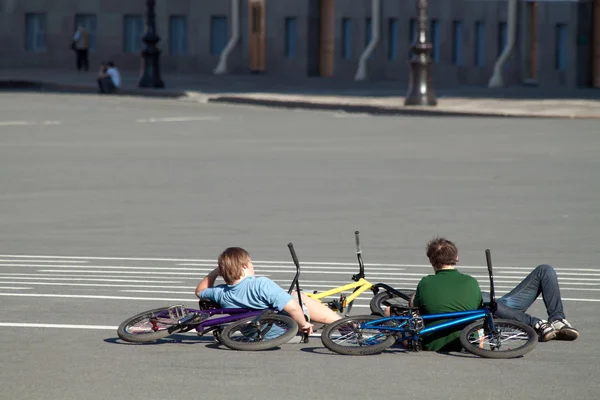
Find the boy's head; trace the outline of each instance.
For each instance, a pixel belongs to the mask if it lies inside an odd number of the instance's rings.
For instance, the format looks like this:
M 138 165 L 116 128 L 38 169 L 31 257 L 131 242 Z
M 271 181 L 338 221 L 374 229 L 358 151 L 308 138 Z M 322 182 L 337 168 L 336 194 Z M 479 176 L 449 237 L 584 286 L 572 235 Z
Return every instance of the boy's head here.
M 431 264 L 435 270 L 443 267 L 456 265 L 458 261 L 458 250 L 454 243 L 447 239 L 439 237 L 436 237 L 427 244 L 427 256 Z
M 230 247 L 221 253 L 218 259 L 218 265 L 220 274 L 226 283 L 230 284 L 243 277 L 248 270 L 248 274 L 253 275 L 254 271 L 249 253 L 245 249 L 238 247 Z

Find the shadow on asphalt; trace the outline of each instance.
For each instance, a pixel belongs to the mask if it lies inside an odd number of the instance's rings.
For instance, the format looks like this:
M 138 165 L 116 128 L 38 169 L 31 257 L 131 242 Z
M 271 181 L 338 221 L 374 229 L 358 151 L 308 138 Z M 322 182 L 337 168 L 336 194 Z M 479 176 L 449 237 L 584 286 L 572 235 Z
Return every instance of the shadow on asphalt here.
M 300 351 L 308 353 L 323 355 L 337 356 L 346 357 L 354 357 L 352 356 L 348 356 L 339 354 L 332 351 L 323 346 L 317 347 L 304 347 L 300 349 Z M 385 350 L 379 354 L 399 354 L 408 353 L 410 352 L 400 345 L 395 345 Z M 360 358 L 365 356 L 359 355 Z
M 175 334 L 177 335 L 172 335 L 166 338 L 160 339 L 150 342 L 140 342 L 142 343 L 130 342 L 124 341 L 117 337 L 115 337 L 104 339 L 105 343 L 120 345 L 135 345 L 150 346 L 154 345 L 177 344 L 191 344 L 206 343 L 215 344 L 213 338 L 208 336 L 202 337 L 195 335 L 179 335 Z
M 191 335 L 176 335 L 178 334 L 150 342 L 144 342 L 140 343 L 124 341 L 117 337 L 109 338 L 103 340 L 105 343 L 117 345 L 142 346 L 171 345 L 169 344 L 190 345 L 206 344 L 205 347 L 211 349 L 229 351 L 237 351 L 228 348 L 220 343 L 215 343 L 213 337 L 205 336 L 200 337 Z M 254 352 L 261 352 L 276 351 L 282 349 L 279 347 L 273 347 L 273 348 L 257 351 Z

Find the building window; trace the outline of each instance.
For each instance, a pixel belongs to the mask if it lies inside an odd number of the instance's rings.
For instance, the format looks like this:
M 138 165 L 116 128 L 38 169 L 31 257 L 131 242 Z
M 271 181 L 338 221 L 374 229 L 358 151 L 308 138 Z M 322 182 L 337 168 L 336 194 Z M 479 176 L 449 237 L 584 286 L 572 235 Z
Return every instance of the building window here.
M 563 71 L 567 69 L 568 51 L 568 36 L 567 25 L 562 23 L 558 23 L 555 28 L 555 69 L 559 71 Z
M 28 13 L 25 17 L 26 32 L 25 43 L 26 50 L 34 52 L 44 51 L 47 47 L 46 38 L 46 15 L 39 13 Z
M 289 17 L 285 19 L 285 57 L 290 58 L 295 58 L 297 54 L 297 19 L 294 17 Z
M 88 50 L 96 50 L 96 37 L 97 19 L 96 15 L 92 14 L 76 14 L 75 19 L 75 30 L 80 26 L 82 26 L 88 30 L 89 34 L 89 45 Z
M 453 21 L 453 29 L 452 34 L 453 40 L 452 59 L 452 63 L 457 66 L 462 65 L 463 61 L 462 62 L 463 48 L 463 27 L 462 22 L 458 21 Z
M 143 45 L 142 38 L 144 34 L 144 23 L 143 19 L 141 15 L 124 15 L 124 31 L 123 40 L 124 38 L 123 46 L 124 52 L 129 53 L 133 53 L 140 52 Z
M 390 18 L 388 21 L 388 43 L 387 56 L 388 60 L 393 61 L 398 60 L 398 50 L 399 42 L 398 44 L 399 29 L 398 20 L 395 18 Z
M 498 42 L 497 57 L 499 57 L 502 53 L 507 43 L 507 23 L 505 22 L 499 22 L 498 27 Z
M 174 15 L 169 17 L 169 49 L 170 55 L 176 56 L 179 55 L 185 55 L 188 53 L 187 44 L 187 20 L 185 16 L 179 15 Z
M 416 19 L 413 18 L 409 20 L 409 30 L 408 34 L 409 40 L 409 47 L 408 58 L 411 58 L 413 54 L 412 48 L 417 38 L 417 23 Z
M 485 63 L 485 37 L 484 32 L 485 26 L 482 21 L 477 21 L 475 24 L 475 53 L 474 51 L 475 57 L 475 65 L 478 67 L 483 67 Z
M 342 53 L 341 55 L 342 59 L 350 59 L 352 55 L 352 47 L 351 26 L 351 22 L 350 18 L 342 18 L 342 44 L 341 49 Z
M 434 63 L 439 63 L 440 59 L 440 27 L 439 20 L 432 19 L 430 23 L 431 41 L 432 46 L 431 57 Z
M 210 54 L 214 56 L 220 55 L 226 46 L 228 39 L 228 21 L 226 16 L 211 16 L 210 33 Z

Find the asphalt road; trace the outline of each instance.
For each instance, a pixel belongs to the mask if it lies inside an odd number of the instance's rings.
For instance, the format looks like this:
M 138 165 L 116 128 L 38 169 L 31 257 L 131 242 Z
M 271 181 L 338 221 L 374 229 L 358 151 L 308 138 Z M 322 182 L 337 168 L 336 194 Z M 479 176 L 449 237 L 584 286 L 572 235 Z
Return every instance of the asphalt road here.
M 595 271 L 599 256 L 600 188 L 600 132 L 595 121 L 383 117 L 198 104 L 174 101 L 90 96 L 0 92 L 0 350 L 0 384 L 4 397 L 14 399 L 158 399 L 187 397 L 220 398 L 413 397 L 432 399 L 499 398 L 556 399 L 598 399 L 599 346 L 593 338 L 599 333 L 600 273 Z M 372 357 L 346 357 L 329 353 L 316 336 L 307 344 L 290 344 L 262 353 L 236 352 L 213 345 L 210 339 L 187 334 L 154 345 L 130 345 L 116 339 L 116 326 L 127 317 L 158 306 L 181 302 L 194 307 L 193 289 L 225 246 L 245 246 L 256 260 L 257 272 L 287 286 L 293 276 L 287 242 L 293 242 L 303 267 L 301 280 L 306 290 L 320 290 L 346 282 L 356 269 L 353 232 L 360 229 L 368 279 L 413 288 L 421 276 L 430 272 L 423 248 L 430 237 L 443 234 L 459 244 L 461 269 L 477 277 L 486 289 L 484 249 L 491 248 L 499 292 L 506 292 L 539 263 L 550 263 L 557 268 L 568 319 L 581 331 L 580 341 L 540 343 L 532 353 L 515 360 L 487 360 L 461 354 L 406 353 L 397 349 Z M 358 301 L 352 314 L 368 312 L 368 295 Z M 531 312 L 543 317 L 543 301 L 537 301 Z

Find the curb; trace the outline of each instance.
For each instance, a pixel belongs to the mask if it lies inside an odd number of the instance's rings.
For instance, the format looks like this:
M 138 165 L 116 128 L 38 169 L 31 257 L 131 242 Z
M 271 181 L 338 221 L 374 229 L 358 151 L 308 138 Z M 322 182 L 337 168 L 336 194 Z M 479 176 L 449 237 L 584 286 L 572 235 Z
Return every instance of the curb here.
M 89 85 L 75 84 L 52 83 L 40 81 L 18 80 L 0 80 L 0 89 L 36 89 L 42 91 L 52 91 L 72 93 L 98 93 L 97 87 Z M 179 98 L 187 96 L 187 92 L 161 89 L 148 88 L 148 89 L 139 88 L 133 89 L 119 89 L 119 91 L 110 95 L 123 96 L 150 97 L 159 98 Z
M 135 88 L 131 89 L 121 89 L 111 96 L 127 96 L 152 98 L 185 99 L 207 103 L 214 103 L 244 105 L 291 109 L 319 110 L 366 114 L 384 116 L 439 116 L 444 117 L 503 118 L 540 119 L 600 119 L 600 115 L 592 115 L 525 113 L 521 114 L 499 111 L 460 111 L 424 106 L 407 107 L 403 106 L 396 107 L 376 105 L 347 104 L 342 102 L 336 103 L 321 102 L 317 99 L 310 100 L 268 99 L 244 96 L 212 94 L 195 91 L 143 88 Z M 95 85 L 70 84 L 55 83 L 40 81 L 12 79 L 0 79 L 0 89 L 30 89 L 71 93 L 99 93 Z
M 492 118 L 515 118 L 554 119 L 600 119 L 600 116 L 590 115 L 567 115 L 551 114 L 547 115 L 530 113 L 526 114 L 516 114 L 499 111 L 494 112 L 490 111 L 475 112 L 473 111 L 459 111 L 429 108 L 427 106 L 405 107 L 400 107 L 396 108 L 390 107 L 371 105 L 360 105 L 337 103 L 321 103 L 312 101 L 294 100 L 280 100 L 262 99 L 238 96 L 217 96 L 208 98 L 208 103 L 218 103 L 244 105 L 251 105 L 281 108 L 296 109 L 319 110 L 340 111 L 350 113 L 359 113 L 375 115 L 392 116 L 432 116 L 455 117 Z

